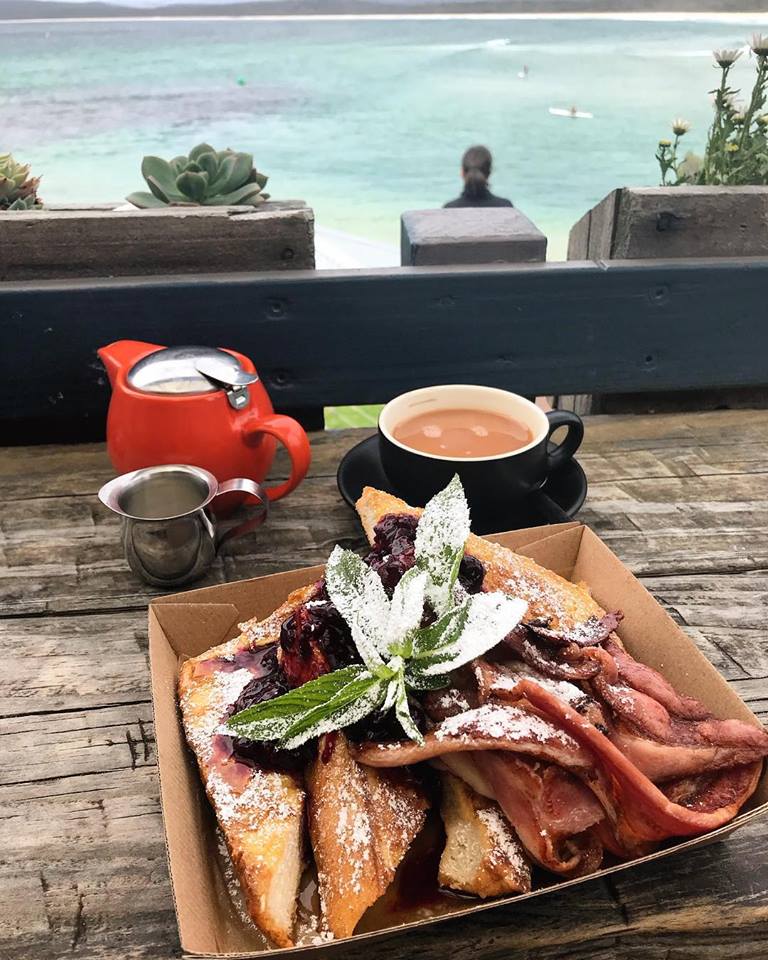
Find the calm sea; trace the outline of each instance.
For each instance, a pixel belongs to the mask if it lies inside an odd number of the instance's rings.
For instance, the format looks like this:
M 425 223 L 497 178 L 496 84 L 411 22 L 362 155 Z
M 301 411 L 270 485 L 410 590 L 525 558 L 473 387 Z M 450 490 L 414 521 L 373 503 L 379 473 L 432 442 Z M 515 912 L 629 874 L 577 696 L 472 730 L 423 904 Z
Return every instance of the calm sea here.
M 478 141 L 490 145 L 497 162 L 493 190 L 510 197 L 552 237 L 551 253 L 562 254 L 569 226 L 608 191 L 621 184 L 656 184 L 655 144 L 677 114 L 694 122 L 689 145 L 701 148 L 710 114 L 708 92 L 716 81 L 710 49 L 741 45 L 754 29 L 768 29 L 768 15 L 754 22 L 555 20 L 223 21 L 0 24 L 0 153 L 9 149 L 43 175 L 43 197 L 50 202 L 114 200 L 142 186 L 138 165 L 144 153 L 174 156 L 201 140 L 253 152 L 275 198 L 302 197 L 315 208 L 320 224 L 376 239 L 397 242 L 400 211 L 442 204 L 457 193 L 459 157 L 465 147 Z M 547 108 L 571 106 L 594 113 L 593 121 L 551 117 Z M 744 60 L 737 77 L 745 85 L 754 65 Z M 526 64 L 527 80 L 517 77 Z

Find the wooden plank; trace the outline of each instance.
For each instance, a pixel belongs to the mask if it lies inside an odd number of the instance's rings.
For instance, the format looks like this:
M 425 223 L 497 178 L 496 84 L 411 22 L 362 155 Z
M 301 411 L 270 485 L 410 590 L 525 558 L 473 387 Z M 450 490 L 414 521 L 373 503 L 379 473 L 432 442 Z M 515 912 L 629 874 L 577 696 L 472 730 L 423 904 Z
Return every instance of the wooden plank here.
M 634 260 L 715 257 L 762 257 L 768 255 L 768 238 L 764 227 L 768 210 L 768 189 L 764 186 L 680 186 L 672 188 L 654 187 L 625 187 L 611 192 L 574 225 L 569 235 L 568 258 L 573 260 L 590 259 Z
M 262 270 L 308 269 L 314 268 L 314 213 L 304 205 L 265 204 L 260 207 L 171 207 L 164 209 L 109 211 L 101 209 L 58 210 L 0 213 L 0 245 L 4 251 L 0 266 L 0 281 L 38 280 L 62 277 L 144 276 L 170 273 L 189 274 Z
M 615 224 L 623 192 L 623 189 L 616 189 L 607 195 L 575 224 L 570 231 L 567 256 L 568 260 L 610 260 L 612 256 L 612 248 Z
M 146 703 L 150 700 L 146 609 L 139 608 L 133 611 L 110 610 L 101 615 L 93 615 L 0 619 L 0 649 L 5 667 L 5 679 L 0 692 L 0 718 L 101 707 L 109 705 Z
M 768 251 L 768 238 L 765 227 L 768 210 L 768 188 L 761 186 L 734 187 L 720 186 L 682 186 L 673 188 L 625 188 L 622 192 L 620 209 L 616 219 L 611 256 L 616 259 L 624 259 L 765 256 Z
M 21 283 L 0 285 L 0 321 L 3 340 L 15 349 L 0 351 L 0 431 L 12 442 L 97 438 L 102 432 L 110 388 L 94 350 L 120 336 L 163 343 L 225 344 L 253 357 L 276 406 L 282 409 L 305 406 L 380 402 L 403 390 L 438 382 L 479 382 L 510 388 L 525 394 L 646 391 L 763 384 L 767 378 L 768 328 L 764 322 L 764 293 L 768 279 L 768 260 L 589 264 L 573 263 L 510 267 L 405 268 L 387 271 L 138 279 Z

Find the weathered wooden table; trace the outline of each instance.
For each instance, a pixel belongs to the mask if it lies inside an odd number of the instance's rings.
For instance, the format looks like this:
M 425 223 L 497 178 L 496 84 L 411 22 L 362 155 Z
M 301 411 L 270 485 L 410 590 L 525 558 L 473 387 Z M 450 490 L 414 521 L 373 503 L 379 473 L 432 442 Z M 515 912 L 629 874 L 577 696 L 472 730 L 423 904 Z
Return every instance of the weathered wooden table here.
M 112 472 L 101 445 L 0 450 L 0 477 L 3 505 L 0 515 L 0 642 L 2 646 L 0 804 L 0 958 L 169 958 L 180 954 L 165 856 L 156 776 L 147 659 L 146 604 L 152 592 L 135 581 L 121 559 L 116 519 L 101 508 L 94 493 Z M 765 638 L 768 585 L 768 412 L 720 412 L 666 416 L 590 418 L 581 459 L 590 478 L 590 495 L 581 515 L 641 578 L 759 715 L 768 715 L 768 643 Z M 371 960 L 387 957 L 456 958 L 648 960 L 763 960 L 768 954 L 768 836 L 765 822 L 756 822 L 721 843 L 580 887 L 570 893 L 447 923 L 440 931 L 415 932 L 364 948 Z M 267 527 L 229 547 L 209 578 L 212 583 L 322 562 L 335 542 L 352 546 L 362 542 L 355 518 L 336 492 L 335 473 L 341 454 L 366 431 L 347 431 L 314 436 L 315 458 L 310 476 L 294 495 L 277 505 Z M 335 954 L 346 959 L 357 955 L 353 947 Z

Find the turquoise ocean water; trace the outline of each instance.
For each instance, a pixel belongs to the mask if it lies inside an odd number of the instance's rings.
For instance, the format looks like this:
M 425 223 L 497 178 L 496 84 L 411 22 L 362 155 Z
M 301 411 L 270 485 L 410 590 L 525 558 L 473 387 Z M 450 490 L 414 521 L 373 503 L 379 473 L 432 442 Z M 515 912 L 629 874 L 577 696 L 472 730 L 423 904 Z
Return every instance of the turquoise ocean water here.
M 439 205 L 457 194 L 461 150 L 475 141 L 489 144 L 497 160 L 493 190 L 513 198 L 551 237 L 551 255 L 563 255 L 568 227 L 609 190 L 623 184 L 655 184 L 659 178 L 652 153 L 675 115 L 694 122 L 689 145 L 701 149 L 711 111 L 707 93 L 718 77 L 709 57 L 712 47 L 740 46 L 754 29 L 768 29 L 768 15 L 753 22 L 577 20 L 438 20 L 95 22 L 0 23 L 0 152 L 11 150 L 43 176 L 42 196 L 49 202 L 114 200 L 143 185 L 138 170 L 143 153 L 174 156 L 201 140 L 253 152 L 275 198 L 302 197 L 315 208 L 320 224 L 396 244 L 401 210 Z M 594 120 L 576 121 L 549 116 L 548 107 L 573 105 L 594 114 Z M 736 75 L 745 84 L 753 65 L 745 59 Z M 527 80 L 517 78 L 524 64 L 530 69 Z

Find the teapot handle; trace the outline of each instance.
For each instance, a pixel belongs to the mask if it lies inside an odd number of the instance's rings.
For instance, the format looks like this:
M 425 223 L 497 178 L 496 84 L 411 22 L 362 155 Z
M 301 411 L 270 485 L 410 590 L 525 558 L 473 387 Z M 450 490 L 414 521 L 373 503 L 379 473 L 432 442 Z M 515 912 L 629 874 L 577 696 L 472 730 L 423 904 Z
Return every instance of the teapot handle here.
M 275 486 L 266 488 L 266 493 L 270 501 L 278 500 L 294 490 L 307 474 L 311 461 L 311 449 L 307 434 L 298 422 L 292 418 L 284 415 L 272 414 L 243 425 L 243 434 L 246 439 L 259 434 L 268 434 L 274 436 L 287 449 L 291 462 L 291 471 L 289 479 Z
M 218 538 L 217 547 L 226 541 L 247 533 L 264 523 L 269 511 L 269 500 L 266 492 L 260 484 L 248 478 L 236 478 L 225 481 L 219 485 L 216 497 L 226 493 L 239 492 L 246 493 L 257 499 L 259 503 L 259 509 L 257 513 L 241 524 L 237 525 L 222 533 Z

